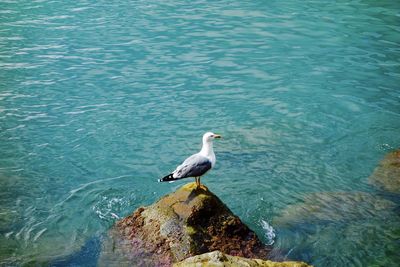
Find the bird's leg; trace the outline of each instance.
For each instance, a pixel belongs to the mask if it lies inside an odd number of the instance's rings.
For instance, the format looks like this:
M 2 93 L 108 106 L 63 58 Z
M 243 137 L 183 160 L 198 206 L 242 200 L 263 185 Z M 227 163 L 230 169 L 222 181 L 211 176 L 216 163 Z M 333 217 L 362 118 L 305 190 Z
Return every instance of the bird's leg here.
M 198 189 L 200 186 L 200 177 L 195 177 L 195 179 L 197 187 Z

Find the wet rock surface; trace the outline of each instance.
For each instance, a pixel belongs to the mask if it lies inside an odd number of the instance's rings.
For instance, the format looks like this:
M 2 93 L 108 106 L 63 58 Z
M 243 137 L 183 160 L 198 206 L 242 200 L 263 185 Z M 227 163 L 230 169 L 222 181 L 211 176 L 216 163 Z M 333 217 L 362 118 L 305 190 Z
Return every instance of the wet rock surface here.
M 377 186 L 382 189 L 392 193 L 400 193 L 400 148 L 398 150 L 388 153 L 381 161 L 372 174 L 369 178 L 369 182 Z
M 205 187 L 197 189 L 195 183 L 191 183 L 162 198 L 151 206 L 139 208 L 131 215 L 117 222 L 110 231 L 109 238 L 104 244 L 102 254 L 99 260 L 99 265 L 109 266 L 116 262 L 120 265 L 161 266 L 168 266 L 193 256 L 217 250 L 230 255 L 251 258 L 266 258 L 271 248 L 264 245 L 258 238 L 255 233 L 244 224 L 229 209 L 222 201 Z

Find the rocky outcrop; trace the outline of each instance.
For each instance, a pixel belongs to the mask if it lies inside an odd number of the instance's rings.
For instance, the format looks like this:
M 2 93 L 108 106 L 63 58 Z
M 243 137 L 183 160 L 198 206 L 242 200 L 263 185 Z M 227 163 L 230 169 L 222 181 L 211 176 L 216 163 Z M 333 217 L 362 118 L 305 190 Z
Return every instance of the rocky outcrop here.
M 108 266 L 117 261 L 121 264 L 121 258 L 127 265 L 148 266 L 169 266 L 173 263 L 181 261 L 189 257 L 217 250 L 230 255 L 252 258 L 266 258 L 270 248 L 262 244 L 254 232 L 247 227 L 238 217 L 234 215 L 222 201 L 205 187 L 197 189 L 195 183 L 191 183 L 182 187 L 175 192 L 162 198 L 151 206 L 139 208 L 131 215 L 117 222 L 110 232 L 110 239 L 105 244 L 99 261 L 100 265 Z
M 200 255 L 191 257 L 173 265 L 173 267 L 217 267 L 221 266 L 228 267 L 307 267 L 312 266 L 302 262 L 287 261 L 283 262 L 275 262 L 267 260 L 255 259 L 251 259 L 235 256 L 228 255 L 223 253 L 219 251 L 215 251 Z
M 400 193 L 400 149 L 395 151 L 388 153 L 375 169 L 371 176 L 369 178 L 369 182 L 383 189 L 392 193 Z

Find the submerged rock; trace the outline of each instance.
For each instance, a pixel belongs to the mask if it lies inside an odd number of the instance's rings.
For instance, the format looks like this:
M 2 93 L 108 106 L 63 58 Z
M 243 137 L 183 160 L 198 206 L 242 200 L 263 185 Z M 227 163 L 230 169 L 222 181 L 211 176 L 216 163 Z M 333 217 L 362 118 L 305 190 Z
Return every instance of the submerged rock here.
M 369 182 L 383 189 L 392 193 L 400 193 L 400 149 L 395 151 L 388 153 L 375 169 L 371 176 L 369 178 Z
M 392 213 L 396 206 L 393 202 L 372 194 L 363 192 L 322 192 L 318 193 L 313 193 L 305 196 L 303 202 L 290 205 L 283 210 L 280 215 L 273 220 L 275 226 L 281 226 L 294 224 L 313 223 L 344 222 L 362 220 L 373 218 L 378 214 L 381 216 L 392 214 Z
M 214 267 L 218 266 L 233 267 L 308 267 L 311 265 L 301 262 L 288 261 L 284 262 L 275 262 L 267 260 L 255 259 L 251 259 L 235 256 L 228 255 L 219 251 L 215 251 L 191 257 L 173 265 L 173 267 L 199 266 L 204 267 Z
M 182 187 L 175 192 L 162 198 L 151 206 L 139 208 L 131 215 L 117 222 L 110 232 L 110 239 L 104 245 L 102 254 L 99 260 L 100 265 L 109 266 L 119 261 L 117 265 L 158 266 L 169 266 L 174 263 L 196 255 L 217 250 L 230 255 L 252 258 L 266 258 L 270 248 L 262 244 L 254 232 L 241 222 L 220 199 L 204 187 L 197 189 L 195 183 L 191 183 Z
M 397 266 L 400 261 L 400 242 L 400 229 L 398 207 L 394 202 L 369 193 L 359 192 L 322 192 L 307 195 L 302 202 L 290 205 L 279 216 L 274 219 L 273 224 L 279 236 L 276 246 L 285 251 L 289 258 L 296 259 L 300 258 L 305 261 L 316 266 L 330 266 L 334 262 L 342 266 L 356 265 L 361 266 Z

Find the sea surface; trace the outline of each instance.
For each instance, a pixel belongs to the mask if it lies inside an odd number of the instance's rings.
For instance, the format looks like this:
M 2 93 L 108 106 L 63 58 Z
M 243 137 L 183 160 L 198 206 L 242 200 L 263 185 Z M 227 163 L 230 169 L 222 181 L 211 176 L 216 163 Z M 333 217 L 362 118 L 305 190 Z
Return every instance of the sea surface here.
M 200 150 L 203 132 L 213 131 L 224 136 L 214 144 L 218 164 L 201 180 L 267 243 L 273 243 L 277 257 L 305 261 L 317 267 L 336 266 L 398 266 L 400 259 L 400 196 L 388 193 L 370 183 L 368 178 L 383 157 L 389 152 L 400 147 L 400 1 L 327 1 L 269 1 L 265 0 L 243 1 L 168 0 L 162 1 L 52 1 L 48 0 L 26 1 L 2 0 L 0 4 L 0 266 L 96 266 L 101 249 L 102 238 L 115 221 L 129 214 L 141 205 L 148 205 L 193 179 L 170 183 L 157 183 L 157 179 L 169 173 L 186 157 Z

